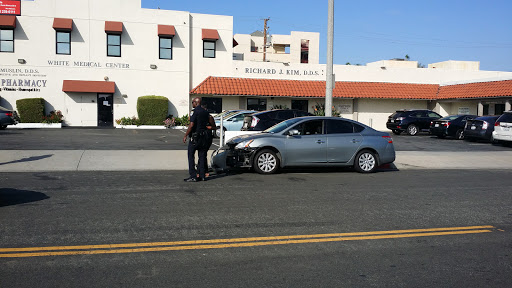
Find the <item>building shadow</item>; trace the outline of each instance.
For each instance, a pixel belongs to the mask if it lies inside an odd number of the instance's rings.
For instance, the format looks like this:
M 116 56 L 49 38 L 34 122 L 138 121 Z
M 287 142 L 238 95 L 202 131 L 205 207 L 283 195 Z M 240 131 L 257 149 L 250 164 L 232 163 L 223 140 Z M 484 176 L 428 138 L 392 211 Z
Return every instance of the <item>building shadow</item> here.
M 20 160 L 15 160 L 8 162 L 0 163 L 0 165 L 4 165 L 16 163 L 20 163 L 27 162 L 36 161 L 52 157 L 53 155 L 54 154 L 51 154 L 47 155 L 35 156 L 19 159 Z
M 0 188 L 0 207 L 23 204 L 49 199 L 50 197 L 43 193 L 39 192 L 32 191 L 26 190 L 21 190 L 10 188 Z

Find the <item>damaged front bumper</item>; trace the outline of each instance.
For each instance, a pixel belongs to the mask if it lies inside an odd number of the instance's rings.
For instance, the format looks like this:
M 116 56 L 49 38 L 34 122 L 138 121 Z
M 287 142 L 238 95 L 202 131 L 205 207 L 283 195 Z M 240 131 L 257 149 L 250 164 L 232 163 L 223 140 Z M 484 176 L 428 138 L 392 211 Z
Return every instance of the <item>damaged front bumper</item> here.
M 211 167 L 217 172 L 221 172 L 233 169 L 242 168 L 248 168 L 252 167 L 252 158 L 256 149 L 251 148 L 237 149 L 233 147 L 226 146 L 216 150 L 212 153 L 211 160 Z

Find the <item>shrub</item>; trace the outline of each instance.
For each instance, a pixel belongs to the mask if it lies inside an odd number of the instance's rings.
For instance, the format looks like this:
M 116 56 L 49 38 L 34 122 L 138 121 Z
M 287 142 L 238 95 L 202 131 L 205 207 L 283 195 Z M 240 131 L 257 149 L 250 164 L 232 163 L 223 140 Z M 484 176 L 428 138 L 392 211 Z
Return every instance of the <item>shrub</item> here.
M 134 125 L 138 126 L 142 125 L 142 122 L 137 117 L 133 116 L 134 117 L 123 117 L 120 119 L 116 119 L 115 122 L 119 125 Z
M 137 113 L 142 125 L 161 125 L 166 118 L 168 114 L 168 98 L 161 96 L 143 96 L 138 98 L 137 103 Z
M 190 124 L 189 115 L 185 115 L 187 114 L 184 115 L 180 117 L 175 118 L 175 125 L 178 126 L 188 126 Z
M 27 98 L 25 99 L 20 99 L 16 101 L 17 110 L 20 118 L 20 122 L 25 123 L 41 123 L 45 114 L 45 100 L 42 98 Z
M 311 108 L 314 108 L 314 113 L 312 113 L 316 116 L 325 116 L 325 104 L 321 104 L 317 103 L 316 105 Z M 336 107 L 333 106 L 331 112 L 333 117 L 340 117 L 341 115 L 341 113 L 334 108 Z
M 62 112 L 58 110 L 56 111 L 51 111 L 49 115 L 48 116 L 44 116 L 42 120 L 42 123 L 61 123 L 63 118 Z

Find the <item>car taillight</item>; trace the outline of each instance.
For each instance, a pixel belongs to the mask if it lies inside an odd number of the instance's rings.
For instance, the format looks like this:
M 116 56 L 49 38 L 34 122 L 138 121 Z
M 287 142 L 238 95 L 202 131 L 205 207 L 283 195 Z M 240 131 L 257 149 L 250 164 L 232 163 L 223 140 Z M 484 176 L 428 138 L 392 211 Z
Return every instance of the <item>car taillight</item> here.
M 482 129 L 487 129 L 489 125 L 490 124 L 486 121 L 483 121 Z
M 252 117 L 251 127 L 255 127 L 258 123 L 260 120 L 260 119 L 255 116 Z
M 13 113 L 11 112 L 6 112 L 6 115 L 10 117 L 14 116 L 13 115 Z
M 500 126 L 500 122 L 495 122 L 494 126 Z
M 448 128 L 449 127 L 451 123 L 450 122 L 446 122 L 446 124 L 445 122 L 443 126 L 446 126 Z
M 382 136 L 382 138 L 383 138 L 387 141 L 389 142 L 387 143 L 393 143 L 393 140 L 391 136 Z

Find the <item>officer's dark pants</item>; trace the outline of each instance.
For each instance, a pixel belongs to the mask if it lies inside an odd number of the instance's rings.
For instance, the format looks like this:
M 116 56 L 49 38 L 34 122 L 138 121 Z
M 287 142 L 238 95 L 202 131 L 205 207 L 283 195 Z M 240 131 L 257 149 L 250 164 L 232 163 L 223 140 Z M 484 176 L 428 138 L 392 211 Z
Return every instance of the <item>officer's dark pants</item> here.
M 189 174 L 191 178 L 195 178 L 197 175 L 197 173 L 195 165 L 195 151 L 198 151 L 198 162 L 199 174 L 200 178 L 205 178 L 207 163 L 207 156 L 208 148 L 197 149 L 195 145 L 189 141 L 188 148 L 188 156 Z

